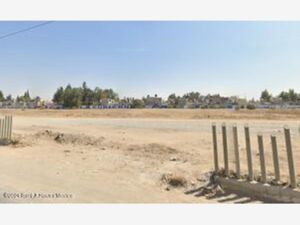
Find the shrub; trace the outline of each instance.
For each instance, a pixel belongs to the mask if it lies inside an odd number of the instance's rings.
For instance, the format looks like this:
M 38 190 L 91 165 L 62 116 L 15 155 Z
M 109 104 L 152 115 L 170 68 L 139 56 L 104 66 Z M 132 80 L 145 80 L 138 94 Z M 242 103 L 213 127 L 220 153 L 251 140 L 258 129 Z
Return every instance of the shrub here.
M 256 109 L 256 106 L 253 104 L 248 104 L 247 107 L 248 110 L 252 110 Z

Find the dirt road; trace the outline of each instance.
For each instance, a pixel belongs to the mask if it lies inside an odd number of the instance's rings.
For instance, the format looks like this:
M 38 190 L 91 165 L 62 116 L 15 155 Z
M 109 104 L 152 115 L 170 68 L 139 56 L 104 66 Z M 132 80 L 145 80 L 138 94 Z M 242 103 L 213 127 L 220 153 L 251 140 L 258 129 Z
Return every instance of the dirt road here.
M 300 157 L 299 120 L 290 118 L 286 120 L 281 114 L 280 120 L 238 118 L 240 119 L 200 119 L 169 116 L 170 118 L 155 117 L 152 115 L 159 112 L 148 110 L 143 118 L 122 117 L 91 116 L 88 111 L 82 109 L 80 117 L 78 111 L 70 111 L 69 114 L 64 110 L 59 117 L 58 112 L 31 111 L 31 115 L 28 111 L 1 111 L 0 116 L 6 113 L 14 113 L 13 137 L 17 142 L 13 145 L 0 147 L 0 202 L 55 202 L 98 203 L 202 203 L 229 202 L 250 202 L 246 199 L 230 195 L 212 199 L 183 194 L 186 190 L 199 187 L 204 173 L 212 169 L 211 123 L 215 122 L 219 125 L 225 121 L 228 125 L 228 130 L 234 122 L 239 126 L 241 157 L 245 163 L 245 154 L 242 128 L 245 123 L 249 123 L 251 129 L 253 146 L 257 145 L 256 134 L 261 131 L 266 137 L 266 146 L 268 174 L 272 176 L 272 164 L 268 138 L 270 133 L 275 132 L 281 137 L 283 125 L 287 124 L 292 128 L 295 157 L 298 161 L 296 168 L 300 168 Z M 161 178 L 171 174 L 184 180 L 186 187 L 169 187 Z M 286 162 L 283 139 L 279 138 L 280 158 L 282 162 Z M 255 172 L 259 174 L 257 147 L 254 147 L 254 154 Z M 287 174 L 287 166 L 283 163 L 282 172 L 284 178 Z M 241 170 L 246 171 L 246 166 L 243 162 Z M 83 117 L 87 111 L 89 116 Z M 20 196 L 12 196 L 16 192 Z M 231 166 L 234 164 L 231 157 Z

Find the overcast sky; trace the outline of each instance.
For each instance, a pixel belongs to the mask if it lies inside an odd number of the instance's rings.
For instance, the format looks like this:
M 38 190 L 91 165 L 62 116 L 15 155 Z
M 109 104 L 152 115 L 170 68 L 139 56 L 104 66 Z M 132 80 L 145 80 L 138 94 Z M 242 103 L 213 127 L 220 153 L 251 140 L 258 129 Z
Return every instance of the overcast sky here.
M 46 99 L 50 99 L 58 86 L 70 84 L 76 86 L 80 85 L 84 80 L 92 88 L 99 86 L 103 88 L 113 88 L 123 96 L 138 97 L 157 94 L 166 98 L 171 93 L 183 94 L 190 91 L 198 91 L 203 94 L 212 93 L 219 93 L 223 95 L 236 95 L 249 98 L 253 97 L 257 98 L 265 87 L 275 94 L 284 89 L 293 88 L 300 92 L 300 22 L 55 22 L 45 26 L 0 40 L 0 89 L 6 94 L 18 95 L 29 89 L 33 96 L 38 95 Z M 30 22 L 0 22 L 0 36 L 40 23 L 40 21 Z

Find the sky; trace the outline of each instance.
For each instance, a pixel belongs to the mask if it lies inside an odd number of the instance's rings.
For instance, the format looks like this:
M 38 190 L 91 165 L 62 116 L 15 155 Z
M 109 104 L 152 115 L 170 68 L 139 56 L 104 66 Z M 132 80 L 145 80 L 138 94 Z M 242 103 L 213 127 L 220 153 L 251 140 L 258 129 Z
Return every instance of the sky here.
M 202 94 L 217 93 L 228 96 L 236 95 L 248 98 L 258 98 L 262 90 L 267 89 L 275 95 L 281 91 L 293 88 L 300 93 L 300 22 L 266 22 L 196 21 L 174 22 L 146 21 L 56 21 L 47 25 L 6 38 L 0 39 L 0 88 L 5 94 L 22 95 L 28 88 L 32 96 L 39 96 L 50 101 L 54 93 L 59 86 L 65 86 L 69 83 L 73 86 L 80 86 L 84 80 L 91 87 L 112 88 L 119 93 L 121 97 L 139 97 L 157 94 L 165 98 L 171 93 L 182 94 L 192 91 L 197 91 Z M 38 24 L 44 21 L 0 21 L 0 36 Z

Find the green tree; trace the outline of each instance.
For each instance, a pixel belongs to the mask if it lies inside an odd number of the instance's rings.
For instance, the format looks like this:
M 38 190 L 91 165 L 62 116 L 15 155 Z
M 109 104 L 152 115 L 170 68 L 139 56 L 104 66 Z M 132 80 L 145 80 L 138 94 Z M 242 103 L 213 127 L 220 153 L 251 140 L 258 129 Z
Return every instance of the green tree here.
M 194 102 L 199 100 L 200 98 L 200 93 L 198 92 L 190 92 L 186 94 L 182 97 L 184 98 L 191 102 Z
M 28 90 L 21 96 L 17 96 L 16 100 L 17 102 L 26 103 L 30 102 L 31 100 L 30 94 Z
M 93 94 L 94 92 L 94 98 L 93 96 L 94 102 L 99 104 L 102 98 L 102 89 L 101 89 L 98 87 L 95 88 Z
M 29 90 L 27 90 L 24 94 L 24 98 L 25 102 L 30 102 L 31 101 L 31 97 L 30 96 Z
M 289 97 L 289 101 L 294 102 L 298 101 L 297 100 L 297 93 L 293 90 L 295 89 L 289 89 L 288 93 Z
M 65 88 L 62 87 L 58 88 L 53 97 L 53 102 L 59 104 L 64 104 L 64 89 Z
M 283 100 L 281 101 L 285 102 L 289 101 L 289 93 L 284 91 L 282 91 L 279 95 L 279 97 Z
M 284 102 L 296 102 L 298 99 L 298 94 L 293 90 L 295 89 L 290 89 L 286 92 L 287 91 L 282 91 L 279 95 L 279 96 L 282 100 Z
M 95 96 L 93 91 L 87 86 L 86 82 L 83 82 L 82 87 L 82 104 L 89 106 L 93 104 L 94 102 L 94 96 Z
M 72 90 L 71 99 L 72 107 L 75 108 L 79 108 L 81 106 L 82 102 L 82 92 L 81 88 L 73 88 Z
M 116 93 L 111 89 L 104 89 L 102 92 L 102 99 L 110 99 L 117 100 L 118 98 L 118 94 Z
M 12 95 L 7 95 L 5 101 L 12 101 L 13 99 Z
M 168 100 L 168 104 L 169 108 L 176 108 L 177 105 L 179 100 L 179 96 L 178 98 L 174 92 L 173 94 L 169 95 L 167 102 Z
M 131 104 L 131 108 L 144 108 L 145 106 L 144 100 L 143 102 L 141 99 L 134 99 Z
M 63 106 L 67 108 L 77 108 L 81 106 L 82 100 L 82 92 L 81 88 L 72 88 L 70 84 L 65 88 L 64 95 L 64 102 Z
M 0 102 L 3 102 L 5 100 L 4 95 L 2 91 L 0 91 Z
M 270 102 L 271 100 L 272 95 L 267 91 L 269 90 L 264 90 L 261 94 L 260 100 L 263 102 Z

